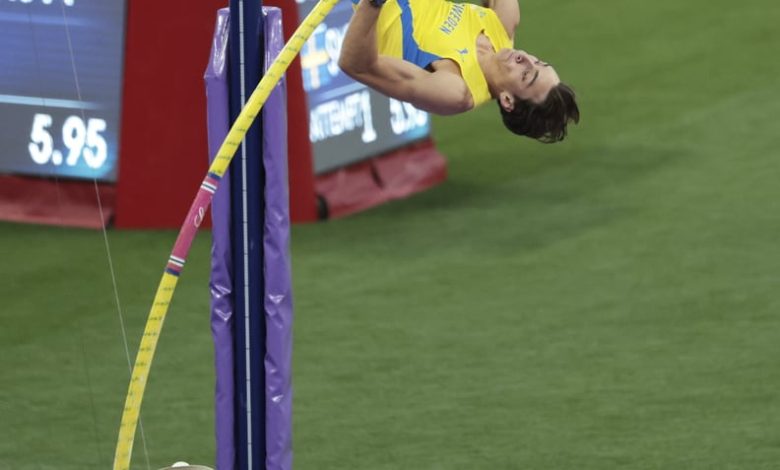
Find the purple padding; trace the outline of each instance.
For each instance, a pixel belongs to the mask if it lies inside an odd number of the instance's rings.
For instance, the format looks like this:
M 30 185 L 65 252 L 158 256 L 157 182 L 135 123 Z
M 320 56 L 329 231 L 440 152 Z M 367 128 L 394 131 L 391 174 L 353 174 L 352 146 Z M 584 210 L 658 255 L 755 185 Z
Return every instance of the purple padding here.
M 285 84 L 283 79 L 269 97 L 264 107 L 263 156 L 266 175 L 264 237 L 265 313 L 267 337 L 265 363 L 266 383 L 266 470 L 292 470 L 292 394 L 291 381 L 292 325 L 293 316 L 289 251 L 289 200 L 287 178 L 286 113 Z M 233 312 L 231 268 L 229 178 L 227 173 L 223 178 L 212 202 L 213 239 L 211 281 L 211 324 L 215 347 L 216 387 L 215 399 L 216 465 L 218 470 L 235 470 L 233 358 L 232 316 Z M 229 9 L 221 9 L 218 13 L 211 55 L 205 76 L 208 104 L 209 151 L 212 161 L 229 130 L 228 100 L 226 60 L 228 33 Z M 284 46 L 280 8 L 264 7 L 265 23 L 266 69 Z
M 292 396 L 291 377 L 292 331 L 293 314 L 289 246 L 290 221 L 287 170 L 287 120 L 284 79 L 269 96 L 263 110 L 263 154 L 266 177 L 265 199 L 264 256 L 266 339 L 265 373 L 266 385 L 266 470 L 290 470 L 292 466 Z M 282 28 L 281 9 L 264 6 L 265 24 L 265 64 L 266 70 L 284 46 Z
M 212 255 L 210 285 L 211 301 L 211 326 L 215 350 L 215 364 L 216 376 L 215 399 L 216 469 L 221 470 L 235 470 L 234 420 L 233 335 L 233 294 L 230 229 L 230 180 L 228 171 L 223 177 L 212 201 Z M 204 77 L 206 84 L 209 154 L 212 161 L 229 130 L 229 102 L 227 76 L 227 45 L 229 33 L 229 9 L 218 10 L 210 57 Z

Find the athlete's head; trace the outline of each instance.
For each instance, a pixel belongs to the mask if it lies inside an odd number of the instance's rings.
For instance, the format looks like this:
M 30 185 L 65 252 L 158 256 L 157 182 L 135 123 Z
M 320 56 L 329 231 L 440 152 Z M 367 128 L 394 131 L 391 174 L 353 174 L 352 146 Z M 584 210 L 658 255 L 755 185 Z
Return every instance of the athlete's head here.
M 546 143 L 561 141 L 566 135 L 568 121 L 577 123 L 579 119 L 579 112 L 575 99 L 574 91 L 560 80 L 554 68 L 549 64 L 522 50 L 502 49 L 495 56 L 502 72 L 497 100 L 505 126 L 514 133 L 530 137 Z

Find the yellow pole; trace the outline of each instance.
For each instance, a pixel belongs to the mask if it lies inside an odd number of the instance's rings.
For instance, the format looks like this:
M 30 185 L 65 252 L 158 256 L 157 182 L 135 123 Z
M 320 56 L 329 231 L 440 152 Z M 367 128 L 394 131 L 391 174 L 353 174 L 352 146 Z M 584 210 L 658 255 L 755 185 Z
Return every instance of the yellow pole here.
M 183 268 L 190 246 L 218 185 L 243 139 L 269 96 L 316 27 L 322 22 L 339 0 L 320 0 L 294 33 L 253 92 L 223 141 L 196 196 L 180 231 L 153 301 L 133 368 L 122 416 L 113 465 L 113 470 L 129 470 L 135 434 L 139 418 L 142 401 L 152 362 L 161 331 L 180 273 Z

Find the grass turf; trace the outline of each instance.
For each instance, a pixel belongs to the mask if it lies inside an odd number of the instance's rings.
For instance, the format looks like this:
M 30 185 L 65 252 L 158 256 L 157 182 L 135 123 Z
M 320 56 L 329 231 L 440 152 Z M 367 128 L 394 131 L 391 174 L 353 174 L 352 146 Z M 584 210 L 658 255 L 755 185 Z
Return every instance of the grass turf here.
M 742 7 L 696 0 L 641 3 L 525 0 L 518 44 L 552 63 L 579 92 L 583 121 L 564 144 L 545 146 L 513 137 L 501 129 L 492 105 L 464 116 L 435 120 L 435 138 L 450 161 L 449 182 L 429 192 L 341 221 L 294 227 L 292 244 L 296 313 L 295 340 L 295 463 L 297 469 L 749 469 L 775 468 L 780 458 L 780 373 L 775 365 L 780 337 L 777 220 L 780 93 L 774 85 L 780 67 L 773 59 L 780 5 L 764 0 Z M 0 467 L 19 469 L 100 469 L 109 467 L 129 373 L 102 236 L 96 232 L 0 224 L 2 256 L 0 293 Z M 143 409 L 152 469 L 180 459 L 213 462 L 212 363 L 207 307 L 208 234 L 201 234 L 194 246 L 165 327 Z M 175 236 L 174 232 L 110 232 L 108 236 L 132 357 L 135 352 L 153 293 Z M 140 437 L 136 442 L 134 468 L 147 468 Z

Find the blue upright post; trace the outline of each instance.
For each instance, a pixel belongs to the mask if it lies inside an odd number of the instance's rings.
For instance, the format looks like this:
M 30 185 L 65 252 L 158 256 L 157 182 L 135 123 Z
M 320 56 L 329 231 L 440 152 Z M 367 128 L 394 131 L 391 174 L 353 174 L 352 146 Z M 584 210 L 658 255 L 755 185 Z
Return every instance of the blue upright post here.
M 235 274 L 235 301 L 234 324 L 236 379 L 236 470 L 257 470 L 265 468 L 265 378 L 263 361 L 265 353 L 265 325 L 262 307 L 264 295 L 263 264 L 263 244 L 264 196 L 265 176 L 262 163 L 262 126 L 258 119 L 247 134 L 231 166 L 233 263 Z M 262 68 L 263 26 L 260 0 L 230 0 L 230 35 L 229 44 L 230 106 L 231 122 L 234 121 L 259 81 Z

